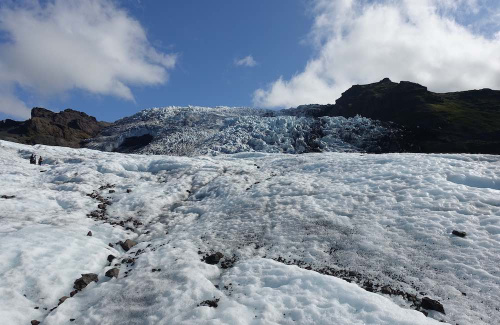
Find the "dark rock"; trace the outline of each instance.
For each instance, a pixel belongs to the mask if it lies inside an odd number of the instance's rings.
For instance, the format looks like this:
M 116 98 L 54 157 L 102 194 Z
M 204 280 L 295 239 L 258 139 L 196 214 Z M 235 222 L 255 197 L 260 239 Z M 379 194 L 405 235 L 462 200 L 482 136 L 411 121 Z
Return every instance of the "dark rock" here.
M 104 216 L 100 211 L 96 210 L 95 210 L 90 213 L 90 217 L 98 219 L 103 217 Z
M 64 296 L 59 299 L 59 304 L 58 302 L 59 306 L 61 304 L 69 298 L 68 296 Z
M 71 321 L 69 322 L 72 322 L 76 320 L 73 318 L 69 320 Z
M 108 255 L 107 260 L 107 261 L 111 263 L 115 258 L 116 257 L 112 255 Z
M 427 297 L 424 297 L 421 302 L 421 307 L 428 310 L 432 310 L 445 314 L 445 311 L 443 305 L 439 302 L 435 300 L 431 299 Z
M 112 278 L 113 277 L 118 278 L 119 273 L 119 269 L 117 268 L 113 268 L 109 270 L 105 273 L 105 276 Z
M 90 230 L 87 234 L 87 236 L 92 236 L 92 232 Z
M 34 309 L 39 309 L 38 305 L 37 307 L 34 307 Z
M 384 294 L 392 295 L 394 294 L 394 290 L 388 285 L 381 287 L 381 292 Z
M 78 290 L 79 291 L 83 289 L 89 284 L 92 282 L 98 282 L 98 278 L 97 274 L 90 273 L 88 274 L 82 274 L 82 277 L 78 279 L 74 282 L 74 289 Z
M 218 252 L 217 253 L 210 255 L 205 259 L 205 262 L 208 264 L 214 265 L 219 263 L 219 262 L 222 258 L 224 255 L 222 253 Z
M 109 192 L 110 194 L 115 193 L 115 190 L 109 190 Z
M 466 232 L 462 231 L 453 230 L 452 233 L 453 235 L 464 238 L 467 235 Z
M 40 323 L 40 321 L 36 320 L 31 320 L 31 325 L 39 325 Z
M 130 249 L 136 245 L 137 245 L 137 242 L 133 241 L 129 239 L 128 239 L 124 242 L 120 242 L 120 246 L 126 251 L 130 250 Z
M 133 191 L 131 189 L 127 189 L 126 192 L 126 193 L 130 193 Z
M 31 119 L 22 122 L 18 122 L 9 120 L 4 121 L 0 121 L 0 139 L 27 144 L 40 144 L 72 147 L 77 148 L 82 147 L 84 140 L 95 136 L 105 127 L 110 123 L 98 122 L 95 118 L 84 113 L 69 109 L 56 113 L 43 108 L 33 108 L 31 112 Z
M 11 195 L 2 195 L 1 198 L 4 199 L 12 199 L 16 197 L 17 196 Z
M 115 246 L 111 243 L 108 243 L 108 246 L 113 248 Z
M 218 303 L 220 299 L 221 298 L 217 298 L 217 299 L 210 300 L 206 300 L 200 303 L 198 306 L 207 306 L 212 308 L 216 308 L 218 307 Z
M 78 293 L 78 290 L 74 290 L 70 293 L 70 297 L 72 297 Z
M 125 258 L 120 262 L 127 264 L 131 264 L 135 262 L 135 259 L 133 258 Z
M 138 136 L 134 136 L 125 138 L 123 142 L 121 143 L 119 147 L 114 150 L 115 152 L 128 153 L 133 153 L 149 144 L 154 140 L 153 136 L 149 134 L 144 134 L 146 135 Z

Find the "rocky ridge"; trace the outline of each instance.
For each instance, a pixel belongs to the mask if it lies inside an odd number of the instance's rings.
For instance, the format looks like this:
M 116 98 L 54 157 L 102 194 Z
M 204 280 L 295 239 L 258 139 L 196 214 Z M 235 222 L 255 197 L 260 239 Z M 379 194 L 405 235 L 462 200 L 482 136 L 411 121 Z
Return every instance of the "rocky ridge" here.
M 53 112 L 44 108 L 34 107 L 31 112 L 31 119 L 24 121 L 16 121 L 9 119 L 0 121 L 0 139 L 25 144 L 39 144 L 61 146 L 77 148 L 81 147 L 82 141 L 89 138 L 96 136 L 103 127 L 110 125 L 110 123 L 97 121 L 96 118 L 75 110 L 67 109 L 58 113 Z
M 342 116 L 347 118 L 359 115 L 364 117 L 382 121 L 395 123 L 405 129 L 405 151 L 412 152 L 435 153 L 473 153 L 500 154 L 500 91 L 486 89 L 444 93 L 437 93 L 429 91 L 426 87 L 413 82 L 403 81 L 396 83 L 387 78 L 379 82 L 365 85 L 356 85 L 344 92 L 334 105 L 308 105 L 292 110 L 296 114 L 315 116 Z

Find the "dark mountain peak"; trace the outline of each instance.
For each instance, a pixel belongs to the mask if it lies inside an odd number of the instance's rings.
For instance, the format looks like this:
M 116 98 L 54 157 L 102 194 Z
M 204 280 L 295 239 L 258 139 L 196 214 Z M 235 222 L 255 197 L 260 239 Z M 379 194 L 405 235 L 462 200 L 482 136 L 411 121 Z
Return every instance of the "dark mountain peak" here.
M 31 111 L 31 118 L 38 117 L 51 117 L 57 113 L 55 113 L 47 109 L 40 107 L 33 107 Z
M 427 87 L 420 85 L 420 84 L 408 81 L 402 81 L 397 85 L 396 90 L 403 91 L 410 91 L 423 92 L 427 91 Z

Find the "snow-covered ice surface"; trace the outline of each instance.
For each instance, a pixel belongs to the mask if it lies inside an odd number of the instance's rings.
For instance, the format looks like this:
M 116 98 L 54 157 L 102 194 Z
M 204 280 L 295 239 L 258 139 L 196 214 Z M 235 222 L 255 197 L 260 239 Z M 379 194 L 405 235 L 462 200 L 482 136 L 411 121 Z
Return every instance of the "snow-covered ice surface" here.
M 10 199 L 0 198 L 0 319 L 2 324 L 28 324 L 34 318 L 48 324 L 89 324 L 437 324 L 440 319 L 453 324 L 499 324 L 500 317 L 500 157 L 484 155 L 446 155 L 330 153 L 296 155 L 252 153 L 203 157 L 143 156 L 45 146 L 29 146 L 0 141 L 0 195 L 16 196 Z M 410 307 L 411 303 L 400 295 L 385 295 L 379 292 L 385 285 L 421 299 L 424 295 L 442 302 L 447 315 L 431 311 L 428 317 Z M 100 279 L 52 310 L 62 296 L 68 296 L 81 273 L 97 273 Z M 86 217 L 100 202 L 86 195 L 94 191 L 111 202 L 106 210 L 107 222 Z M 200 261 L 204 255 L 218 251 L 223 253 L 225 268 Z M 118 279 L 103 276 L 111 267 L 106 259 L 109 253 L 115 255 L 120 272 Z M 136 240 L 139 244 L 126 253 L 114 243 L 128 238 Z M 46 166 L 33 166 L 27 161 L 31 153 L 43 155 Z M 352 283 L 313 270 L 351 276 Z M 450 235 L 453 229 L 467 231 L 467 238 Z M 217 308 L 206 306 L 201 302 L 219 299 Z M 114 193 L 100 186 L 112 184 Z M 134 264 L 121 260 L 136 257 Z M 374 293 L 361 289 L 371 286 Z M 85 236 L 90 229 L 94 236 Z
M 361 151 L 382 152 L 381 143 L 396 130 L 383 126 L 381 122 L 358 116 L 353 118 L 335 117 L 326 117 L 316 118 L 301 116 L 289 116 L 286 109 L 280 112 L 250 108 L 230 107 L 206 107 L 190 106 L 188 107 L 168 107 L 148 109 L 115 122 L 112 126 L 103 131 L 101 136 L 90 140 L 87 145 L 88 148 L 108 151 L 115 151 L 127 138 L 148 135 L 153 137 L 152 142 L 141 148 L 133 151 L 134 153 L 149 154 L 161 154 L 185 156 L 212 155 L 245 152 L 291 153 L 318 152 L 357 152 Z

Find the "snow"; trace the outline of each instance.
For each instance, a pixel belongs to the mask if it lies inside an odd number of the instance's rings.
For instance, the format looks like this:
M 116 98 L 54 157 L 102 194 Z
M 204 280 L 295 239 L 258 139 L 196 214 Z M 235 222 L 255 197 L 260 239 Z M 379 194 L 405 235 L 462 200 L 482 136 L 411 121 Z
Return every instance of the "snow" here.
M 287 116 L 287 110 L 279 112 L 249 108 L 215 107 L 206 107 L 191 106 L 187 107 L 168 107 L 148 109 L 118 121 L 112 126 L 103 131 L 101 136 L 90 140 L 86 147 L 106 151 L 114 151 L 129 137 L 152 135 L 154 139 L 151 143 L 134 152 L 145 154 L 163 154 L 185 156 L 212 155 L 254 151 L 272 153 L 287 153 L 291 154 L 315 151 L 337 152 L 380 151 L 379 141 L 396 131 L 384 126 L 380 122 L 358 116 L 353 118 L 335 117 L 327 117 L 315 118 L 303 116 Z
M 0 318 L 4 324 L 28 324 L 34 318 L 48 324 L 91 324 L 434 324 L 441 320 L 453 324 L 497 324 L 500 319 L 500 199 L 499 193 L 500 157 L 484 155 L 449 155 L 330 153 L 293 155 L 250 152 L 227 155 L 190 157 L 146 156 L 43 146 L 29 146 L 0 141 L 0 195 L 15 195 L 13 199 L 0 199 Z M 420 298 L 427 296 L 443 303 L 446 315 L 431 310 L 428 317 L 411 308 L 411 302 L 398 295 L 388 295 L 377 292 L 385 285 Z M 69 296 L 74 282 L 83 273 L 97 273 L 100 279 L 52 310 L 62 296 Z M 111 202 L 106 211 L 108 223 L 86 217 L 100 202 L 88 196 L 94 190 Z M 222 252 L 229 268 L 204 263 L 201 257 L 217 251 Z M 32 153 L 43 155 L 46 166 L 31 166 L 27 160 Z M 126 253 L 116 243 L 131 238 L 139 244 Z M 103 275 L 113 266 L 121 269 L 118 278 L 109 279 Z M 355 275 L 350 283 L 337 277 L 314 272 Z M 200 305 L 203 301 L 219 299 L 217 308 Z M 464 239 L 451 235 L 454 229 L 468 232 Z M 374 293 L 362 289 L 367 281 L 373 283 Z M 118 258 L 110 264 L 106 259 L 110 253 Z M 137 258 L 133 264 L 122 259 Z M 111 183 L 113 188 L 98 188 Z M 122 221 L 123 226 L 109 224 Z M 94 236 L 85 236 L 90 229 Z

